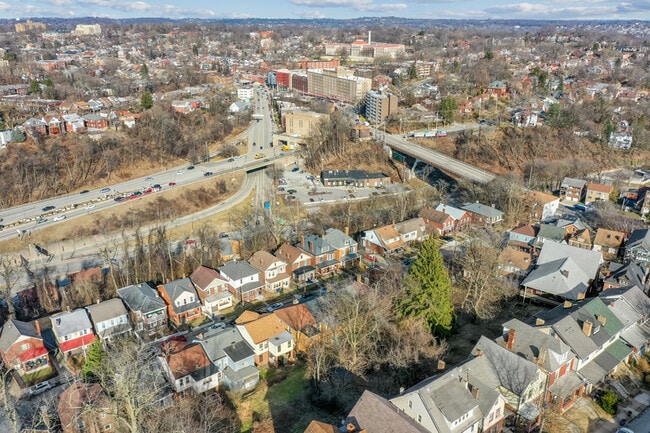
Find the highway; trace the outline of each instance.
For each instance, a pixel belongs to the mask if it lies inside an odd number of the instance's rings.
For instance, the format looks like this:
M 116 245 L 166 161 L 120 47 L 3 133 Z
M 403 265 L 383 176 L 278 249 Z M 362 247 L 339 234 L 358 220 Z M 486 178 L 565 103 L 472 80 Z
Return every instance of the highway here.
M 383 138 L 385 144 L 391 148 L 401 153 L 415 158 L 430 165 L 450 174 L 465 178 L 474 182 L 485 184 L 494 179 L 495 175 L 484 170 L 478 168 L 445 155 L 441 153 L 421 146 L 411 142 L 399 136 L 390 134 L 386 134 L 382 131 L 373 128 L 374 135 L 379 139 Z
M 239 137 L 248 143 L 245 153 L 236 158 L 223 159 L 194 166 L 187 164 L 171 167 L 159 172 L 102 188 L 73 194 L 64 195 L 36 202 L 0 210 L 0 224 L 5 227 L 0 232 L 0 241 L 15 237 L 19 234 L 49 227 L 54 224 L 65 223 L 70 219 L 92 213 L 102 212 L 111 207 L 122 204 L 113 199 L 122 194 L 145 190 L 159 184 L 161 190 L 152 194 L 164 194 L 165 191 L 205 179 L 207 171 L 217 175 L 243 170 L 248 170 L 265 166 L 277 159 L 286 158 L 285 154 L 269 147 L 272 140 L 273 127 L 267 91 L 260 90 L 256 94 L 256 100 L 253 106 L 258 114 L 263 114 L 263 119 L 253 121 L 251 126 Z

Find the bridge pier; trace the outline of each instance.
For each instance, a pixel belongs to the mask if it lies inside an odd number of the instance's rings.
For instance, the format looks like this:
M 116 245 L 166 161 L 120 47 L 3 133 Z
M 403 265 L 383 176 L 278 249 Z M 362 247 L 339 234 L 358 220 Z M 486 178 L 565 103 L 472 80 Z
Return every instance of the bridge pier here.
M 413 166 L 412 164 L 411 171 L 414 172 L 415 172 L 416 167 L 419 162 L 422 162 L 419 159 L 415 158 L 414 161 Z

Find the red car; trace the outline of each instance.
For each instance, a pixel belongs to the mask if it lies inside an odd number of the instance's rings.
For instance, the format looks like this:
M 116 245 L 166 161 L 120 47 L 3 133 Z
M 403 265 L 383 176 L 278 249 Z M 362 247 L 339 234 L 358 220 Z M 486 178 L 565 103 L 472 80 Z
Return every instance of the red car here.
M 171 187 L 175 186 L 177 184 L 174 182 L 169 182 L 168 186 L 169 185 Z
M 365 255 L 365 258 L 370 261 L 376 261 L 377 259 L 375 255 L 376 254 L 369 254 Z

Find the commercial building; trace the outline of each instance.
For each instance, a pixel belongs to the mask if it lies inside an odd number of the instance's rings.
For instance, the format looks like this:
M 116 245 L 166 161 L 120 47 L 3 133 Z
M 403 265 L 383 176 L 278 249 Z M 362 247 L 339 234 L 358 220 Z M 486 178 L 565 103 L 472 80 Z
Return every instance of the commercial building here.
M 74 29 L 74 34 L 79 35 L 100 35 L 101 33 L 101 26 L 98 24 L 87 25 L 83 24 L 77 24 L 75 30 Z
M 46 31 L 46 24 L 39 22 L 34 22 L 28 19 L 25 23 L 15 23 L 15 31 L 19 33 L 25 32 L 36 31 Z
M 315 96 L 350 102 L 355 102 L 365 98 L 366 93 L 371 89 L 371 79 L 354 76 L 351 71 L 343 67 L 338 67 L 333 69 L 311 70 L 307 72 L 308 82 L 308 93 Z

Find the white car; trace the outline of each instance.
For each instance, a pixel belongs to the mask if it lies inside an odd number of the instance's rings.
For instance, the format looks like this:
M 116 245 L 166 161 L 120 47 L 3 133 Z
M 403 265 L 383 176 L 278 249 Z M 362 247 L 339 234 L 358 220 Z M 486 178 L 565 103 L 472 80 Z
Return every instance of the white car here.
M 53 221 L 60 221 L 66 219 L 66 216 L 64 215 L 58 215 L 53 218 Z
M 91 204 L 87 204 L 85 207 L 85 209 L 93 209 L 95 208 L 95 204 L 89 203 Z
M 28 389 L 28 394 L 31 396 L 37 395 L 46 391 L 52 388 L 51 382 L 47 381 L 43 381 L 45 382 L 41 382 L 34 386 Z
M 180 170 L 175 174 L 180 175 L 184 174 L 184 170 Z

